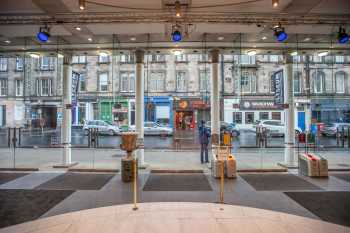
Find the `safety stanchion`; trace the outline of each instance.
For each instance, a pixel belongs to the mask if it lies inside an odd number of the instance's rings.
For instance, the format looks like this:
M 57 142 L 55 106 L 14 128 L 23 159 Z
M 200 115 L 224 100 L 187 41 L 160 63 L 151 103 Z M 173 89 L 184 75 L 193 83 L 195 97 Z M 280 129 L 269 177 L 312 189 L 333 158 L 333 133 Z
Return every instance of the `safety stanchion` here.
M 221 170 L 220 183 L 220 203 L 223 204 L 224 202 L 224 162 L 222 159 L 220 162 L 221 166 Z
M 137 203 L 137 190 L 138 192 L 137 187 L 137 166 L 136 166 L 137 161 L 134 157 L 133 160 L 133 195 L 134 193 L 133 198 L 133 206 L 134 204 L 133 209 L 134 211 L 138 210 Z

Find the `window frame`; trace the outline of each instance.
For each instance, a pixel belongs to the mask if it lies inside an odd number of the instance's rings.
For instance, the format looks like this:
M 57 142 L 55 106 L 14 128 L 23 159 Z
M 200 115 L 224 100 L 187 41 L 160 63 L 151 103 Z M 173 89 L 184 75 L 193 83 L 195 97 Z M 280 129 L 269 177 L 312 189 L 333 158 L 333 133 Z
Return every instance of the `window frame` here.
M 109 87 L 108 78 L 109 80 L 108 73 L 109 72 L 102 72 L 98 74 L 98 91 L 104 92 L 108 92 Z M 104 79 L 102 84 L 101 81 L 102 81 L 101 77 L 105 77 L 106 80 L 104 82 Z M 105 90 L 101 88 L 103 85 L 105 88 Z

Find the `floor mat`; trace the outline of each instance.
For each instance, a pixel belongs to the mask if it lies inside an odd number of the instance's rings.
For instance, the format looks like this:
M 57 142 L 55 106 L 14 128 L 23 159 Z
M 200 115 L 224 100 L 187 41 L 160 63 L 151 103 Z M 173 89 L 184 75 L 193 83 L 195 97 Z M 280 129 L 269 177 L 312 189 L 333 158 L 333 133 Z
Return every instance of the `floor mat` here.
M 334 173 L 330 174 L 330 175 L 343 180 L 349 182 L 350 182 L 350 173 Z
M 6 173 L 0 172 L 0 185 L 1 185 L 16 179 L 29 174 L 30 173 L 10 173 L 4 172 Z
M 285 194 L 291 198 L 305 208 L 323 220 L 329 222 L 346 226 L 350 226 L 350 192 L 286 192 Z
M 145 191 L 212 191 L 212 189 L 207 178 L 204 174 L 175 173 L 161 174 L 155 173 L 151 173 L 149 176 L 143 189 Z
M 74 192 L 69 190 L 54 191 L 50 190 L 0 190 L 0 228 L 29 221 L 34 220 L 38 218 L 53 207 L 59 203 Z
M 258 191 L 283 191 L 292 190 L 290 191 L 297 190 L 322 190 L 321 188 L 306 181 L 292 174 L 279 174 L 273 173 L 275 174 L 239 174 L 242 178 Z
M 115 174 L 94 174 L 80 173 L 76 173 L 68 172 L 54 178 L 42 184 L 35 188 L 35 189 L 58 190 L 98 190 L 102 188 Z

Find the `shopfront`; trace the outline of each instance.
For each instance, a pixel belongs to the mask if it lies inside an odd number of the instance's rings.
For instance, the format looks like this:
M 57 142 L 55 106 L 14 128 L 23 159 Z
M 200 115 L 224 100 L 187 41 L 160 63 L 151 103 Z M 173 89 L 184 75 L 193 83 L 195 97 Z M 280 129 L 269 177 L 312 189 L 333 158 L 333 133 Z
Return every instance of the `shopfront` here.
M 128 125 L 128 116 L 129 112 L 128 107 L 128 99 L 124 98 L 117 98 L 119 99 L 111 100 L 101 100 L 99 104 L 100 114 L 100 119 L 105 121 L 111 123 L 115 124 L 119 126 Z
M 312 121 L 315 122 L 329 123 L 340 122 L 350 122 L 350 99 L 332 99 L 328 98 L 330 99 L 312 99 L 311 101 Z
M 275 105 L 273 100 L 268 100 L 244 99 L 244 100 L 237 98 L 232 98 L 230 99 L 224 99 L 224 121 L 230 123 L 235 123 L 239 128 L 244 129 L 252 129 L 255 122 L 259 120 L 268 120 L 270 119 L 275 120 L 279 120 L 284 124 L 284 112 L 282 107 Z
M 164 97 L 160 96 L 150 97 L 146 96 L 148 97 L 144 97 L 145 111 L 145 121 L 157 122 L 162 125 L 167 125 L 171 127 L 173 127 L 173 115 L 172 111 L 173 107 L 173 102 L 171 97 Z
M 183 129 L 183 130 L 196 128 L 197 124 L 202 120 L 206 121 L 210 120 L 210 104 L 203 100 L 199 98 L 176 98 L 178 99 L 174 99 L 174 125 L 176 129 Z

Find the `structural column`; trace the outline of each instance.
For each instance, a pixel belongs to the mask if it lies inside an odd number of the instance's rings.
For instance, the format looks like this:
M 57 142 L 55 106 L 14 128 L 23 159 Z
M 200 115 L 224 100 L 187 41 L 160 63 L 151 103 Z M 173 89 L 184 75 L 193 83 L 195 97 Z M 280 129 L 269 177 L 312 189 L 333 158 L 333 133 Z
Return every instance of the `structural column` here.
M 136 127 L 136 131 L 138 134 L 138 141 L 139 145 L 144 145 L 144 79 L 143 74 L 144 51 L 138 49 L 135 53 L 136 57 L 135 86 L 135 115 L 136 121 L 135 123 Z M 136 153 L 137 153 L 137 157 L 139 162 L 141 166 L 144 166 L 144 151 L 143 147 L 139 149 L 138 149 Z
M 211 83 L 211 136 L 212 144 L 217 145 L 219 145 L 220 135 L 220 98 L 219 93 L 220 95 L 219 88 L 219 73 L 218 75 L 219 69 L 219 49 L 215 49 L 211 51 Z
M 292 56 L 288 55 L 285 55 L 284 73 L 284 82 L 285 116 L 285 150 L 284 163 L 288 166 L 294 166 L 295 164 L 294 154 L 295 136 L 295 118 L 293 90 L 293 63 Z
M 65 55 L 63 61 L 63 104 L 62 108 L 63 114 L 61 129 L 62 134 L 63 158 L 62 162 L 64 166 L 68 166 L 72 164 L 71 155 L 71 137 L 72 115 L 72 75 L 71 56 Z

